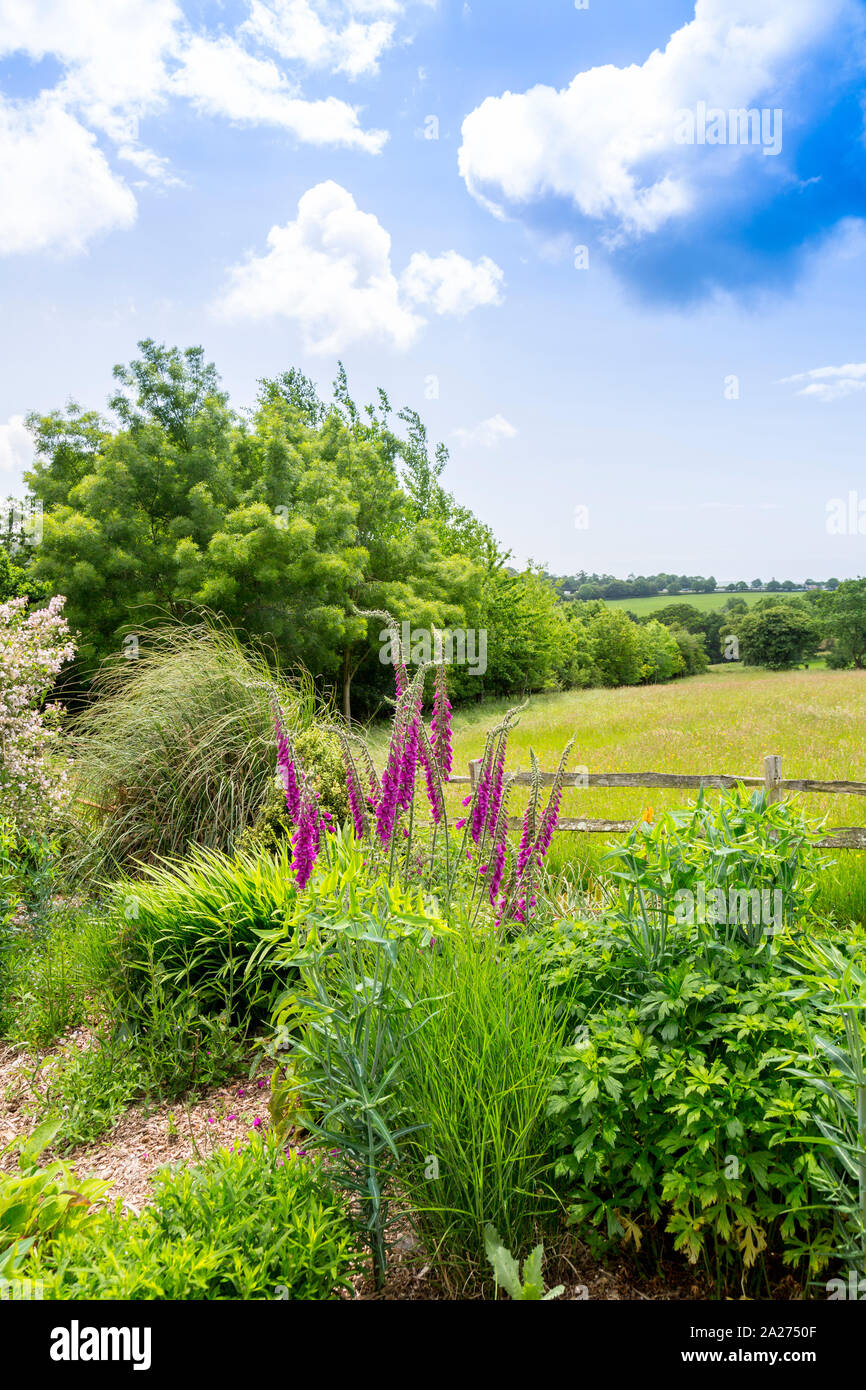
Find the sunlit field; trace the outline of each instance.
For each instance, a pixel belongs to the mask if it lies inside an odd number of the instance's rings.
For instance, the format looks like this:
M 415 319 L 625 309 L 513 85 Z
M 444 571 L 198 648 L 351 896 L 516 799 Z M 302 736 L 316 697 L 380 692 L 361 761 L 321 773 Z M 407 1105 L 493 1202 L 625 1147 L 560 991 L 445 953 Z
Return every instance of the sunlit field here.
M 761 775 L 764 754 L 781 754 L 783 776 L 866 781 L 866 673 L 819 670 L 785 673 L 719 666 L 700 676 L 665 685 L 570 692 L 532 697 L 510 742 L 509 768 L 529 769 L 531 747 L 544 770 L 552 770 L 565 743 L 573 734 L 575 741 L 569 765 L 591 771 L 641 771 Z M 567 789 L 563 801 L 562 815 L 622 819 L 639 816 L 649 804 L 655 813 L 687 802 L 692 792 L 605 788 Z M 824 888 L 840 914 L 866 918 L 866 851 L 828 851 L 828 858 L 837 861 L 826 873 Z M 481 755 L 484 733 L 496 712 L 508 708 L 508 701 L 488 701 L 456 711 L 454 772 L 466 774 L 469 759 Z M 866 797 L 810 794 L 801 798 L 808 813 L 829 826 L 866 826 Z M 552 868 L 570 860 L 587 869 L 599 862 L 608 836 L 557 833 L 551 855 Z M 515 797 L 515 810 L 525 804 Z
M 796 591 L 775 595 L 769 595 L 763 591 L 747 592 L 733 594 L 725 592 L 702 593 L 673 595 L 669 594 L 618 599 L 603 600 L 609 606 L 623 608 L 633 612 L 638 616 L 643 617 L 674 604 L 685 604 L 697 609 L 701 612 L 719 612 L 731 598 L 744 600 L 747 606 L 751 607 L 760 600 L 769 597 L 788 598 L 799 595 L 805 591 Z

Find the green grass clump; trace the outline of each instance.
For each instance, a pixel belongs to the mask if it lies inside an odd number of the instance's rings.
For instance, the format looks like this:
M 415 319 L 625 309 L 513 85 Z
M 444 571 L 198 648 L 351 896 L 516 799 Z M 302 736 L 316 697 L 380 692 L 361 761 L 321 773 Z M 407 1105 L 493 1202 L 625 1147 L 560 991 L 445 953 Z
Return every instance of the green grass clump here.
M 23 922 L 0 925 L 0 1037 L 36 1049 L 48 1048 L 69 1029 L 88 1022 L 104 979 L 106 943 L 112 931 L 103 914 L 78 907 L 58 910 L 42 919 L 38 925 Z
M 291 685 L 279 680 L 264 656 L 245 650 L 229 629 L 205 623 L 198 626 L 169 628 L 154 637 L 138 660 L 118 660 L 105 666 L 97 682 L 98 699 L 76 722 L 73 732 L 75 806 L 82 816 L 82 840 L 78 868 L 105 873 L 137 861 L 182 854 L 191 844 L 226 850 L 255 816 L 273 782 L 276 764 L 270 690 L 276 690 L 293 730 L 311 725 L 317 703 L 311 682 L 300 678 Z
M 461 931 L 450 937 L 420 965 L 415 989 L 427 999 L 439 999 L 432 1017 L 406 1046 L 401 1067 L 401 1086 L 407 1115 L 424 1128 L 412 1142 L 406 1170 L 411 1205 L 418 1213 L 422 1234 L 443 1265 L 469 1261 L 484 1267 L 484 1227 L 492 1222 L 512 1249 L 529 1245 L 539 1222 L 556 1214 L 556 1203 L 547 1184 L 550 1176 L 549 1123 L 545 1113 L 562 1038 L 561 1029 L 531 961 L 512 955 L 489 934 Z

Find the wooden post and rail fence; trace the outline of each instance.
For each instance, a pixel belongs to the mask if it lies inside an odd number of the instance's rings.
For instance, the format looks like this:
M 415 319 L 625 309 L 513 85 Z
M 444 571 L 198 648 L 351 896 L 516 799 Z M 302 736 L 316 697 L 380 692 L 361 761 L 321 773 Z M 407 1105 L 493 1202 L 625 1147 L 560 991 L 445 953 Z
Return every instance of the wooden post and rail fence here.
M 776 802 L 789 792 L 866 796 L 866 782 L 782 778 L 782 756 L 771 755 L 764 757 L 761 775 L 691 774 L 649 772 L 613 772 L 591 773 L 583 770 L 564 774 L 563 787 L 593 787 L 659 789 L 728 789 L 738 786 L 765 789 L 769 802 Z M 640 821 L 563 817 L 558 820 L 556 832 L 601 833 L 628 833 Z M 832 827 L 818 843 L 824 847 L 866 849 L 866 827 Z M 476 759 L 469 762 L 469 776 L 450 777 L 449 785 L 470 785 L 473 791 L 477 785 L 482 759 Z M 519 772 L 512 777 L 512 785 L 532 786 L 532 772 Z M 541 786 L 552 786 L 555 773 L 540 773 Z M 522 821 L 519 816 L 509 818 L 510 829 L 520 828 Z

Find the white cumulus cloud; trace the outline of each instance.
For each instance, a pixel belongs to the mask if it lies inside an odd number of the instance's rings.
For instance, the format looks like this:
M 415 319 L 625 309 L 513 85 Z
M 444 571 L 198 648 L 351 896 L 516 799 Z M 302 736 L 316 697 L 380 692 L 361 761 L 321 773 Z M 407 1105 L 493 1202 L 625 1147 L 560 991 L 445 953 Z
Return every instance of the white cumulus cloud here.
M 816 368 L 782 379 L 782 384 L 797 384 L 799 388 L 797 394 L 814 398 L 826 403 L 866 389 L 866 363 L 851 363 L 840 366 L 828 366 Z
M 224 36 L 218 39 L 194 37 L 185 51 L 183 64 L 172 80 L 173 91 L 189 99 L 198 110 L 209 115 L 224 116 L 236 122 L 282 126 L 307 143 L 353 146 L 377 154 L 387 141 L 387 131 L 362 129 L 356 108 L 334 97 L 311 101 L 299 96 L 297 90 L 272 59 L 255 57 L 244 50 L 234 37 Z
M 393 43 L 395 27 L 394 17 L 399 15 L 401 7 L 395 3 L 370 4 L 363 12 L 370 17 L 368 23 L 356 18 L 357 8 L 351 5 L 325 7 L 308 0 L 252 0 L 250 17 L 243 27 L 246 32 L 288 60 L 300 60 L 312 68 L 324 68 L 354 77 L 376 71 L 381 54 Z
M 0 425 L 0 475 L 11 473 L 20 473 L 29 467 L 34 457 L 33 442 L 22 415 L 13 415 L 8 419 L 7 423 Z
M 505 204 L 528 204 L 552 195 L 570 200 L 584 215 L 605 222 L 609 240 L 637 238 L 694 209 L 698 204 L 734 190 L 746 155 L 758 156 L 762 174 L 780 178 L 777 160 L 760 157 L 760 149 L 742 144 L 700 149 L 681 142 L 682 111 L 696 111 L 700 102 L 727 113 L 755 107 L 778 108 L 777 90 L 848 17 L 857 15 L 852 0 L 697 0 L 694 18 L 673 34 L 664 49 L 654 50 L 643 64 L 597 66 L 580 73 L 562 90 L 540 83 L 527 91 L 488 97 L 463 121 L 459 169 L 470 191 L 493 211 L 503 216 Z
M 0 186 L 5 191 L 0 203 L 0 254 L 41 251 L 49 248 L 66 253 L 80 252 L 95 235 L 132 226 L 136 216 L 136 199 L 125 183 L 112 171 L 93 134 L 84 128 L 71 114 L 49 100 L 17 105 L 0 100 Z
M 489 449 L 497 447 L 502 441 L 516 437 L 519 431 L 500 412 L 471 428 L 458 428 L 453 431 L 454 436 L 463 447 L 478 447 Z
M 402 290 L 413 303 L 429 305 L 437 314 L 463 316 L 474 308 L 501 304 L 505 274 L 489 257 L 484 256 L 474 263 L 452 250 L 435 257 L 425 252 L 414 252 L 401 278 Z
M 310 352 L 333 354 L 364 340 L 382 340 L 403 351 L 414 342 L 426 321 L 417 308 L 429 304 L 436 313 L 463 314 L 477 305 L 501 302 L 502 271 L 485 257 L 474 263 L 452 252 L 427 260 L 435 269 L 426 279 L 410 272 L 418 254 L 412 257 L 404 275 L 398 279 L 391 264 L 391 237 L 374 214 L 360 210 L 350 192 L 332 180 L 309 189 L 299 200 L 297 219 L 271 229 L 267 238 L 268 250 L 229 269 L 228 285 L 213 307 L 220 316 L 229 319 L 262 319 L 280 316 L 295 320 Z M 406 292 L 407 275 L 413 292 Z
M 33 98 L 4 104 L 0 113 L 0 168 L 4 191 L 0 220 L 0 254 L 34 250 L 79 251 L 99 232 L 130 226 L 135 218 L 135 193 L 113 166 L 115 159 L 135 168 L 136 184 L 180 184 L 165 158 L 140 140 L 144 120 L 183 100 L 202 116 L 280 128 L 306 144 L 340 146 L 378 155 L 388 138 L 386 131 L 366 127 L 359 107 L 334 93 L 308 100 L 301 83 L 310 70 L 343 80 L 374 74 L 384 53 L 393 46 L 407 6 L 398 0 L 248 0 L 234 26 L 224 26 L 206 5 L 186 13 L 175 0 L 0 0 L 0 59 L 23 55 L 35 62 L 51 56 L 60 66 L 60 77 Z

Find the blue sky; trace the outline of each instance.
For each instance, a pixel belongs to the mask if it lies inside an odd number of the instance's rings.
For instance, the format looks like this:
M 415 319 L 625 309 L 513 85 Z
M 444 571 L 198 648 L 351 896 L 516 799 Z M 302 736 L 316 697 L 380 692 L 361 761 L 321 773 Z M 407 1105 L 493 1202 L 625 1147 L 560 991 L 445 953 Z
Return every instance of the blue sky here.
M 451 452 L 447 486 L 490 523 L 518 561 L 540 560 L 556 571 L 713 573 L 721 579 L 852 576 L 866 572 L 866 162 L 866 8 L 860 0 L 632 0 L 513 0 L 239 0 L 235 3 L 119 0 L 103 7 L 60 0 L 0 0 L 0 323 L 0 493 L 16 490 L 30 454 L 21 416 L 74 400 L 104 408 L 113 363 L 131 358 L 140 337 L 205 346 L 238 407 L 253 404 L 257 379 L 297 365 L 327 389 L 341 357 L 358 400 L 385 386 L 395 406 L 414 405 Z M 854 524 L 828 531 L 828 504 L 844 498 Z

